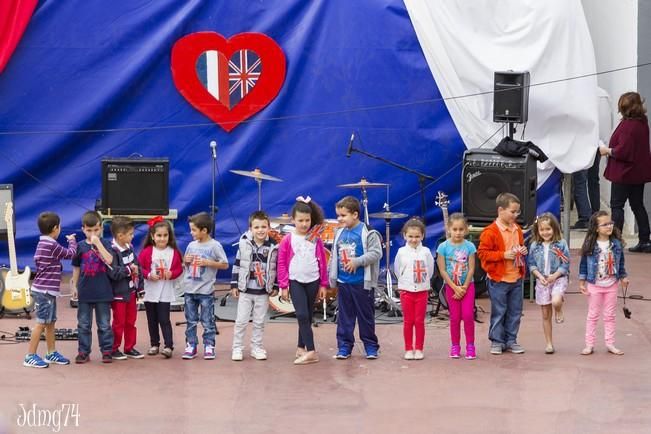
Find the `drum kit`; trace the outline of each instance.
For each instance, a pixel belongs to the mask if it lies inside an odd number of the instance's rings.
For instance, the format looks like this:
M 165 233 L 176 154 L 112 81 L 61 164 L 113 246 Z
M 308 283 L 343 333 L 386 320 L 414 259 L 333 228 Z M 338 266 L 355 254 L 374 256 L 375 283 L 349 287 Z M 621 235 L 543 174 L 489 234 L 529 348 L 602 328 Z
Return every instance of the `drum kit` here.
M 341 188 L 352 188 L 361 190 L 363 213 L 363 220 L 368 226 L 370 218 L 385 220 L 385 268 L 382 273 L 386 286 L 386 291 L 380 291 L 379 297 L 388 304 L 391 310 L 399 314 L 400 310 L 397 299 L 394 295 L 393 286 L 394 277 L 390 269 L 390 225 L 392 220 L 407 218 L 408 214 L 392 212 L 387 201 L 384 205 L 384 211 L 368 214 L 368 188 L 386 188 L 388 193 L 389 184 L 383 183 L 371 182 L 362 177 L 358 182 L 337 185 Z M 251 171 L 241 170 L 231 170 L 232 173 L 242 176 L 253 178 L 258 186 L 258 209 L 262 210 L 262 181 L 282 182 L 282 179 L 264 173 L 257 168 Z M 278 241 L 288 233 L 293 232 L 292 219 L 287 213 L 274 217 L 269 217 L 272 228 L 270 235 Z M 329 262 L 330 250 L 333 246 L 336 230 L 342 226 L 336 219 L 326 219 L 319 229 L 319 235 L 326 247 L 326 255 Z M 272 309 L 278 313 L 277 317 L 295 313 L 294 307 L 290 300 L 283 300 L 278 296 L 270 297 L 269 302 Z M 323 321 L 327 320 L 328 307 L 336 300 L 337 288 L 328 288 L 326 298 L 316 304 L 323 309 Z M 336 317 L 336 308 L 334 313 Z

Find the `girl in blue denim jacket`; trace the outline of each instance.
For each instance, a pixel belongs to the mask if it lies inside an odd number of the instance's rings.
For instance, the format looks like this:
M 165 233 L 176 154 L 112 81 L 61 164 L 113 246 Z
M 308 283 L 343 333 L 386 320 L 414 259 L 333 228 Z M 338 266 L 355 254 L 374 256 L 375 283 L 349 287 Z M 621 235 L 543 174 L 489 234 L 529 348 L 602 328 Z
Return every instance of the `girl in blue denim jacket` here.
M 630 284 L 625 269 L 623 243 L 619 230 L 615 227 L 610 215 L 604 211 L 599 211 L 590 218 L 587 234 L 582 247 L 579 271 L 579 286 L 581 293 L 588 296 L 589 303 L 586 324 L 585 347 L 580 354 L 589 355 L 593 353 L 598 318 L 603 314 L 605 341 L 608 352 L 621 356 L 624 352 L 615 347 L 615 324 L 618 287 L 620 283 L 624 289 Z
M 563 304 L 563 296 L 568 286 L 569 266 L 569 250 L 566 242 L 562 238 L 560 226 L 554 215 L 550 213 L 544 213 L 535 220 L 532 229 L 533 241 L 529 249 L 528 264 L 530 270 L 536 278 L 536 303 L 541 306 L 544 333 L 546 344 L 545 354 L 554 354 L 554 349 L 552 341 L 552 306 L 554 310 L 556 323 L 562 323 L 564 319 L 562 308 Z

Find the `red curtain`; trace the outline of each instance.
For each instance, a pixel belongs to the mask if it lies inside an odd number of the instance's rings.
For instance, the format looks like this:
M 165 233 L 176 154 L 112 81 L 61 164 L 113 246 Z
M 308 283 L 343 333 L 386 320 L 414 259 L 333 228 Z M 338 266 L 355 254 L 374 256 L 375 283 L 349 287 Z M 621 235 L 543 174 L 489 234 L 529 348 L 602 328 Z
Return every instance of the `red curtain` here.
M 0 73 L 2 73 L 22 36 L 36 6 L 38 0 L 0 0 Z

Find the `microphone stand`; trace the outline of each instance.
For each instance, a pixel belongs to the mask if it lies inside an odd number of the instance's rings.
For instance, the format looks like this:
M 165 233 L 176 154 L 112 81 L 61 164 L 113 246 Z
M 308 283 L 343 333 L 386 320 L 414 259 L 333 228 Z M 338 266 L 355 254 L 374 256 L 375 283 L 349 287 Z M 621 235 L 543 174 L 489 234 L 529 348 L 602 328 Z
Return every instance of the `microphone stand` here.
M 426 214 L 427 208 L 425 196 L 425 184 L 426 180 L 435 181 L 434 177 L 428 175 L 413 169 L 407 167 L 388 159 L 368 152 L 363 150 L 354 148 L 351 143 L 349 150 L 349 154 L 352 152 L 356 152 L 370 158 L 377 160 L 401 170 L 418 176 L 421 204 L 421 217 L 425 225 L 426 223 Z

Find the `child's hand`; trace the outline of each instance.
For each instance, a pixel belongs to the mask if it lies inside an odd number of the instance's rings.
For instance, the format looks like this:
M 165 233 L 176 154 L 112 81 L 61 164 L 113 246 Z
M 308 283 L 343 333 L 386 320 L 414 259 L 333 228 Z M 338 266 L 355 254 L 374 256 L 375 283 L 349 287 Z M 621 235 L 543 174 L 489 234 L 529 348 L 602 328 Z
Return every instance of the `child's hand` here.
M 539 273 L 536 273 L 536 277 L 541 284 L 545 286 L 547 286 L 549 285 L 549 281 L 543 275 Z
M 76 240 L 76 234 L 73 233 L 73 234 L 66 235 L 66 240 L 69 242 Z
M 623 289 L 627 289 L 629 285 L 630 282 L 628 278 L 627 277 L 623 277 L 625 278 L 620 279 L 620 282 Z
M 71 298 L 77 300 L 78 300 L 78 292 L 76 288 L 77 287 L 72 287 L 72 294 Z
M 552 274 L 546 277 L 546 281 L 548 282 L 548 285 L 550 285 L 554 283 L 558 278 L 558 275 L 555 273 Z
M 195 257 L 195 255 L 188 254 L 184 256 L 184 262 L 188 264 L 192 263 Z
M 148 279 L 154 281 L 158 281 L 161 279 L 159 275 L 154 271 L 153 271 L 149 274 Z
M 278 295 L 279 291 L 275 289 L 269 294 L 272 297 L 274 297 Z
M 284 301 L 289 301 L 289 293 L 288 288 L 286 288 L 280 290 L 280 299 Z
M 230 291 L 231 298 L 232 297 L 237 299 L 239 296 L 239 290 L 236 288 L 232 288 Z
M 327 290 L 325 287 L 321 286 L 319 289 L 317 297 L 318 300 L 321 301 L 325 299 L 326 298 Z
M 144 289 L 139 289 L 136 294 L 136 298 L 139 300 L 143 298 L 144 298 L 145 293 Z
M 165 270 L 163 278 L 166 280 L 171 280 L 172 276 L 171 270 Z
M 511 260 L 515 259 L 515 252 L 511 250 L 509 250 L 504 252 L 504 259 Z
M 138 276 L 139 272 L 138 266 L 132 263 L 133 264 L 129 264 L 129 267 L 131 271 L 131 274 L 135 276 Z
M 352 274 L 356 272 L 356 270 L 358 267 L 353 260 L 349 260 L 348 262 L 344 264 L 344 267 L 343 267 L 346 272 Z
M 587 289 L 586 281 L 584 280 L 580 280 L 579 283 L 579 288 L 581 293 L 585 295 L 589 295 L 589 293 Z
M 92 235 L 89 241 L 90 241 L 90 244 L 95 246 L 97 247 L 100 243 L 100 239 L 96 235 Z
M 523 255 L 527 255 L 528 254 L 528 250 L 526 246 L 520 246 L 519 248 L 519 252 Z
M 197 266 L 204 267 L 209 266 L 209 265 L 212 261 L 206 258 L 199 258 L 197 257 L 194 261 L 194 262 Z

